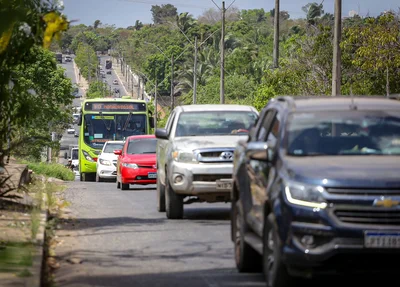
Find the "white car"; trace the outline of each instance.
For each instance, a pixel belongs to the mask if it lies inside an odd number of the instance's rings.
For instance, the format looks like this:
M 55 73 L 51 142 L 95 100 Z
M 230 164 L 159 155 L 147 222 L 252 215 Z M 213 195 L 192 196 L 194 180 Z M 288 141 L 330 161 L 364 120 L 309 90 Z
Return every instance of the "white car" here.
M 70 134 L 74 134 L 75 132 L 75 128 L 72 126 L 71 126 L 67 129 L 67 133 Z
M 113 82 L 114 85 L 118 85 L 119 84 L 118 80 L 115 79 Z
M 99 182 L 103 181 L 107 179 L 111 180 L 115 180 L 117 175 L 117 171 L 116 169 L 118 156 L 114 154 L 114 150 L 121 150 L 124 144 L 124 141 L 109 141 L 105 143 L 96 163 L 96 181 Z

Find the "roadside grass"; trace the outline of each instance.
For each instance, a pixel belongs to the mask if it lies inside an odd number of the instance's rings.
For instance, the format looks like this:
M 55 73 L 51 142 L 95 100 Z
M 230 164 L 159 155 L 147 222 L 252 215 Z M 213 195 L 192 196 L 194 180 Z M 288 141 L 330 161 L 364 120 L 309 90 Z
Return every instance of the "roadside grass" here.
M 23 242 L 25 243 L 17 242 L 0 242 L 0 272 L 10 272 L 14 273 L 19 277 L 26 277 L 32 275 L 27 268 L 31 267 L 33 262 L 34 245 L 30 242 Z
M 44 175 L 48 177 L 52 177 L 67 181 L 73 181 L 75 178 L 75 174 L 71 170 L 60 164 L 55 163 L 33 162 L 27 161 L 23 161 L 21 162 L 27 164 L 29 169 L 30 169 L 36 174 Z

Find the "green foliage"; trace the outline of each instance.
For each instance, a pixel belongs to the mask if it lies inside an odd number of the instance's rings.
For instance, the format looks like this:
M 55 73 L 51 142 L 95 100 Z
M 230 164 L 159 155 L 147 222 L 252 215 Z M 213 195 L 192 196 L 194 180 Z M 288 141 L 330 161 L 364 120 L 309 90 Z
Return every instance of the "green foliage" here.
M 111 97 L 111 92 L 109 88 L 108 84 L 105 83 L 101 81 L 94 81 L 90 83 L 89 88 L 86 95 L 86 98 L 90 99 L 99 98 Z
M 71 170 L 60 164 L 53 163 L 35 162 L 30 162 L 24 161 L 24 163 L 28 164 L 28 168 L 33 170 L 34 173 L 47 176 L 48 177 L 52 177 L 67 181 L 73 181 L 75 178 L 75 174 Z
M 160 6 L 156 5 L 152 5 L 151 10 L 154 24 L 160 24 L 164 23 L 169 20 L 174 19 L 177 15 L 177 8 L 171 4 L 163 4 Z
M 82 75 L 88 79 L 92 79 L 97 76 L 96 75 L 97 71 L 98 61 L 95 50 L 90 45 L 82 43 L 80 43 L 77 48 L 76 53 L 75 62 L 78 66 Z

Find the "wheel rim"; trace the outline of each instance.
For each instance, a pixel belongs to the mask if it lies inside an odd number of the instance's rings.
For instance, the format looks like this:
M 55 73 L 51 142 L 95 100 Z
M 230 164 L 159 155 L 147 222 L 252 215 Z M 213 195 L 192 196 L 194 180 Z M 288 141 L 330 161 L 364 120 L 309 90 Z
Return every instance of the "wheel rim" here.
M 241 241 L 240 226 L 241 224 L 238 212 L 236 210 L 235 217 L 235 224 L 236 228 L 235 233 L 235 253 L 237 262 L 241 261 L 240 260 L 241 252 Z
M 272 280 L 271 275 L 273 274 L 274 262 L 275 264 L 274 247 L 275 245 L 273 232 L 271 229 L 268 233 L 268 238 L 267 245 L 268 249 L 267 264 L 267 271 L 269 280 Z

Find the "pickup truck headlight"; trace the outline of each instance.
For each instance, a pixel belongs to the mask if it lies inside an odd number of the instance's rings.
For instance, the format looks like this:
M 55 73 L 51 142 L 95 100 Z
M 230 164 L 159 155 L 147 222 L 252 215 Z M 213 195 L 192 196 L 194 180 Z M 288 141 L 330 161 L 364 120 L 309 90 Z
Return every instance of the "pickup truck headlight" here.
M 174 151 L 172 154 L 173 159 L 178 162 L 189 163 L 198 163 L 198 162 L 193 153 L 194 152 L 178 151 Z
M 133 163 L 122 163 L 122 167 L 123 166 L 128 168 L 137 169 L 139 168 L 137 164 Z
M 111 161 L 103 159 L 100 159 L 99 162 L 101 165 L 110 166 L 112 165 Z
M 327 208 L 327 204 L 322 194 L 326 190 L 321 186 L 311 186 L 305 185 L 298 183 L 286 183 L 285 188 L 285 194 L 288 201 L 293 204 L 307 207 L 323 209 Z

